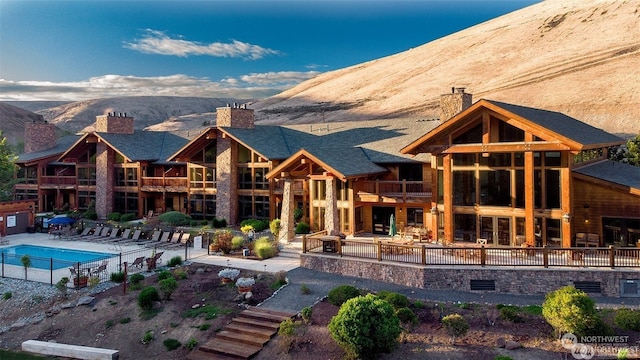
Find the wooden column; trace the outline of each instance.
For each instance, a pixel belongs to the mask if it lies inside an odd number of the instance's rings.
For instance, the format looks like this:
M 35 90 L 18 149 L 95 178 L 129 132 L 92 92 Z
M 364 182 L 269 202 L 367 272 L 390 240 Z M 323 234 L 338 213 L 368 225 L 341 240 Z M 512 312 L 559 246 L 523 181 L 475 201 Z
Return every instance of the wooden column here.
M 452 182 L 452 168 L 451 164 L 452 156 L 451 154 L 445 154 L 443 161 L 443 182 L 444 204 L 444 210 L 441 216 L 444 216 L 444 235 L 445 243 L 451 243 L 453 240 L 453 198 L 452 189 L 453 191 Z
M 572 218 L 571 195 L 571 180 L 570 162 L 571 152 L 562 152 L 562 166 L 560 171 L 561 193 L 561 208 L 563 213 L 562 226 L 562 247 L 571 247 L 572 239 Z
M 525 236 L 527 244 L 531 246 L 535 246 L 535 223 L 534 212 L 535 208 L 534 185 L 534 159 L 532 151 L 524 151 L 524 184 L 525 206 Z M 525 142 L 533 142 L 533 135 L 527 132 L 525 135 Z
M 431 205 L 431 209 L 437 209 L 438 195 L 438 178 L 437 157 L 433 154 L 431 158 L 432 176 L 432 190 Z M 431 229 L 434 239 L 438 241 L 438 219 L 437 212 L 431 212 Z

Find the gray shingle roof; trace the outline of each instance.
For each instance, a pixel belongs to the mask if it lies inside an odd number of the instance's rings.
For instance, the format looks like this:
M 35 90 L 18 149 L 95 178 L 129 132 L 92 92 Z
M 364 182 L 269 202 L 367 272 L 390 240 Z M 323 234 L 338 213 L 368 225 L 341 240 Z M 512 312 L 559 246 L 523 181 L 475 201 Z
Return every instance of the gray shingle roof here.
M 313 155 L 322 161 L 328 166 L 346 177 L 351 177 L 359 175 L 382 173 L 389 170 L 373 163 L 362 148 L 354 147 L 314 147 L 312 151 L 308 151 Z
M 189 139 L 170 132 L 140 131 L 136 131 L 132 134 L 118 134 L 102 132 L 96 133 L 102 138 L 132 161 L 154 161 L 157 163 L 165 163 L 166 159 L 187 143 Z
M 640 167 L 610 160 L 603 161 L 590 164 L 572 170 L 573 172 L 592 177 L 613 183 L 633 188 L 640 189 Z
M 32 153 L 28 153 L 19 154 L 16 163 L 24 163 L 53 156 L 57 156 L 61 155 L 71 147 L 74 143 L 80 139 L 81 135 L 69 135 L 56 139 L 56 146 L 42 151 Z
M 587 147 L 591 145 L 615 143 L 622 143 L 623 139 L 588 124 L 575 119 L 562 113 L 540 109 L 521 106 L 485 99 L 486 101 L 533 122 L 554 132 L 560 135 L 570 139 Z

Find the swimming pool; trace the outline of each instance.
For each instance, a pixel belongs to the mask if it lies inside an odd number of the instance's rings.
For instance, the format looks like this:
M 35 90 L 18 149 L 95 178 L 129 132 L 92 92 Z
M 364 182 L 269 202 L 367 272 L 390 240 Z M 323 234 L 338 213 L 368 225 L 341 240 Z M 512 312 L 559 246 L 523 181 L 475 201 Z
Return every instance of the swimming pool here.
M 30 245 L 17 245 L 0 250 L 3 254 L 4 264 L 23 266 L 21 261 L 22 255 L 29 255 L 31 262 L 31 267 L 42 269 L 50 269 L 57 270 L 65 267 L 69 267 L 78 262 L 95 261 L 112 258 L 118 254 L 96 252 L 80 250 Z

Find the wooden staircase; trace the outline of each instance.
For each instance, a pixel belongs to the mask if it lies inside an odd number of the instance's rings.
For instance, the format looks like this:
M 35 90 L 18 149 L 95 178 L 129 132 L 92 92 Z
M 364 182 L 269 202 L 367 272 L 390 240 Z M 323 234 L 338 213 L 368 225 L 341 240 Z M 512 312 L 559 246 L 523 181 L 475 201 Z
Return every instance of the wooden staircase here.
M 219 360 L 248 359 L 256 355 L 278 330 L 281 322 L 293 318 L 295 314 L 259 308 L 260 307 L 250 307 L 242 312 L 220 331 L 216 334 L 215 338 L 210 340 L 188 355 L 187 360 Z

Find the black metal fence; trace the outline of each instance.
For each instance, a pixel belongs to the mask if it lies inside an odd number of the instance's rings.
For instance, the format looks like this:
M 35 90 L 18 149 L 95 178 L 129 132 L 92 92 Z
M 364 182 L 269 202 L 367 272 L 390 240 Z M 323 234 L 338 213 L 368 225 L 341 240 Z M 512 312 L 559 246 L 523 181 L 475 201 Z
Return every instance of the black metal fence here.
M 443 246 L 438 244 L 426 243 L 403 244 L 398 242 L 354 239 L 349 240 L 325 236 L 321 233 L 303 237 L 303 253 L 313 253 L 396 262 L 429 266 L 440 265 L 445 266 L 458 265 L 481 266 L 542 267 L 597 267 L 620 268 L 640 267 L 640 248 L 618 248 L 614 247 L 600 248 L 595 248 L 509 247 L 502 247 L 480 246 L 473 244 L 466 246 Z

